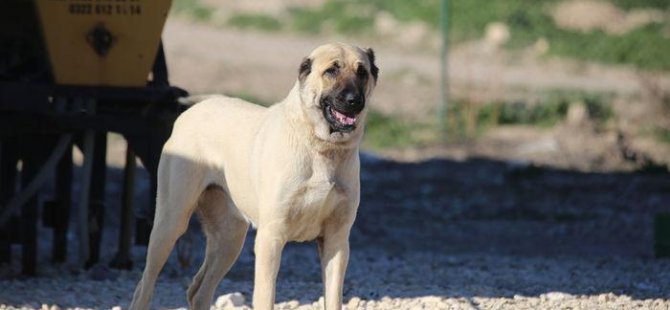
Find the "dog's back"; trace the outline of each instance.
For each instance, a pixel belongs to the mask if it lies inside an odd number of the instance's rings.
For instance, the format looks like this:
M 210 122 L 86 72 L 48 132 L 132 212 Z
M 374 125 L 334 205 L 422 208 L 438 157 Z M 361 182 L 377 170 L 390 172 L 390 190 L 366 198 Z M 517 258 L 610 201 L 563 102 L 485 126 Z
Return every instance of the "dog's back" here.
M 255 204 L 254 197 L 248 170 L 254 139 L 268 109 L 264 107 L 247 102 L 241 99 L 222 96 L 215 96 L 196 104 L 181 115 L 175 122 L 172 134 L 164 147 L 161 162 L 173 156 L 195 160 L 197 165 L 222 167 L 224 171 L 208 169 L 204 183 L 221 185 L 231 196 L 236 205 L 243 206 Z M 227 180 L 236 180 L 228 183 Z

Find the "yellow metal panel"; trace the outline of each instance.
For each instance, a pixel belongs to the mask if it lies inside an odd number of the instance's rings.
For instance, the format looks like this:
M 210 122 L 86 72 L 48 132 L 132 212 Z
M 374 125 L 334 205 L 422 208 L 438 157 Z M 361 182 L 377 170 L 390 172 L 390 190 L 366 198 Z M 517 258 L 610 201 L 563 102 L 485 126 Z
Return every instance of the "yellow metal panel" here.
M 163 26 L 171 4 L 171 0 L 36 0 L 43 31 L 54 76 L 58 84 L 120 86 L 145 86 L 156 55 Z M 98 53 L 93 45 L 93 33 L 96 28 L 107 34 L 111 34 L 111 42 L 106 52 Z

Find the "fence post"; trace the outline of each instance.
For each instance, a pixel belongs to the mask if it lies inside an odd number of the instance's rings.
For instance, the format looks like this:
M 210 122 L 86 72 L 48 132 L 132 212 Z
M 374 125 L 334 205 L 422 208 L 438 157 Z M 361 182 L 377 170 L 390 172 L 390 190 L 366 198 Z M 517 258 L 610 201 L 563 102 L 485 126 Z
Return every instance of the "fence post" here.
M 440 100 L 438 103 L 437 113 L 439 129 L 444 136 L 446 136 L 447 127 L 448 99 L 448 53 L 448 7 L 449 5 L 448 0 L 441 0 L 440 21 L 440 30 L 442 38 L 440 61 Z

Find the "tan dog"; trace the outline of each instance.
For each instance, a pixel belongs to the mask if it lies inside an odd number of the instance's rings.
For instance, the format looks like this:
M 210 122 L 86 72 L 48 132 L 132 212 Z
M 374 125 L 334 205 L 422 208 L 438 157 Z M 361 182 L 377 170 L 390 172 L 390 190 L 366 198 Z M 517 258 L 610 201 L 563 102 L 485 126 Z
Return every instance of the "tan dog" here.
M 356 215 L 360 196 L 359 151 L 366 113 L 365 105 L 376 83 L 378 70 L 374 63 L 374 51 L 343 44 L 328 44 L 315 49 L 300 65 L 298 79 L 293 88 L 284 100 L 266 109 L 235 98 L 217 97 L 206 100 L 187 110 L 175 122 L 172 135 L 164 147 L 159 166 L 156 215 L 148 249 L 146 266 L 129 309 L 148 309 L 156 280 L 176 241 L 186 230 L 193 211 L 198 211 L 207 237 L 206 255 L 202 266 L 188 289 L 187 296 L 191 309 L 209 309 L 215 289 L 239 255 L 250 223 L 258 228 L 255 243 L 255 280 L 253 303 L 254 309 L 273 309 L 275 297 L 275 285 L 283 247 L 289 241 L 317 240 L 325 289 L 325 309 L 341 309 L 343 282 L 349 255 L 349 234 Z

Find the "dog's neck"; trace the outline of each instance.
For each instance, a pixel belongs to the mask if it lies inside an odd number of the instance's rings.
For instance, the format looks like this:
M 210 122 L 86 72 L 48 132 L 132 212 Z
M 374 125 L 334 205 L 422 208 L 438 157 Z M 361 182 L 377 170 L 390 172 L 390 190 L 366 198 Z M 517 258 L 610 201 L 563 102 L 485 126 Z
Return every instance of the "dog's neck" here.
M 323 133 L 320 135 L 316 132 L 325 128 L 317 128 L 317 126 L 322 126 L 322 124 L 316 124 L 308 117 L 307 113 L 314 113 L 314 111 L 305 111 L 305 107 L 311 106 L 304 103 L 301 94 L 300 83 L 296 81 L 295 85 L 284 100 L 279 103 L 283 108 L 282 112 L 293 134 L 299 135 L 302 141 L 307 143 L 319 153 L 327 153 L 334 152 L 342 155 L 353 152 L 358 153 L 363 131 L 363 124 L 353 132 L 348 134 L 345 139 L 339 139 L 338 134 L 327 133 L 324 140 Z M 329 126 L 324 130 L 330 131 Z M 310 128 L 310 130 L 304 130 L 304 128 Z M 319 117 L 321 117 L 321 112 L 319 111 Z M 300 113 L 295 113 L 295 111 L 300 111 Z M 314 100 L 319 100 L 315 97 Z

